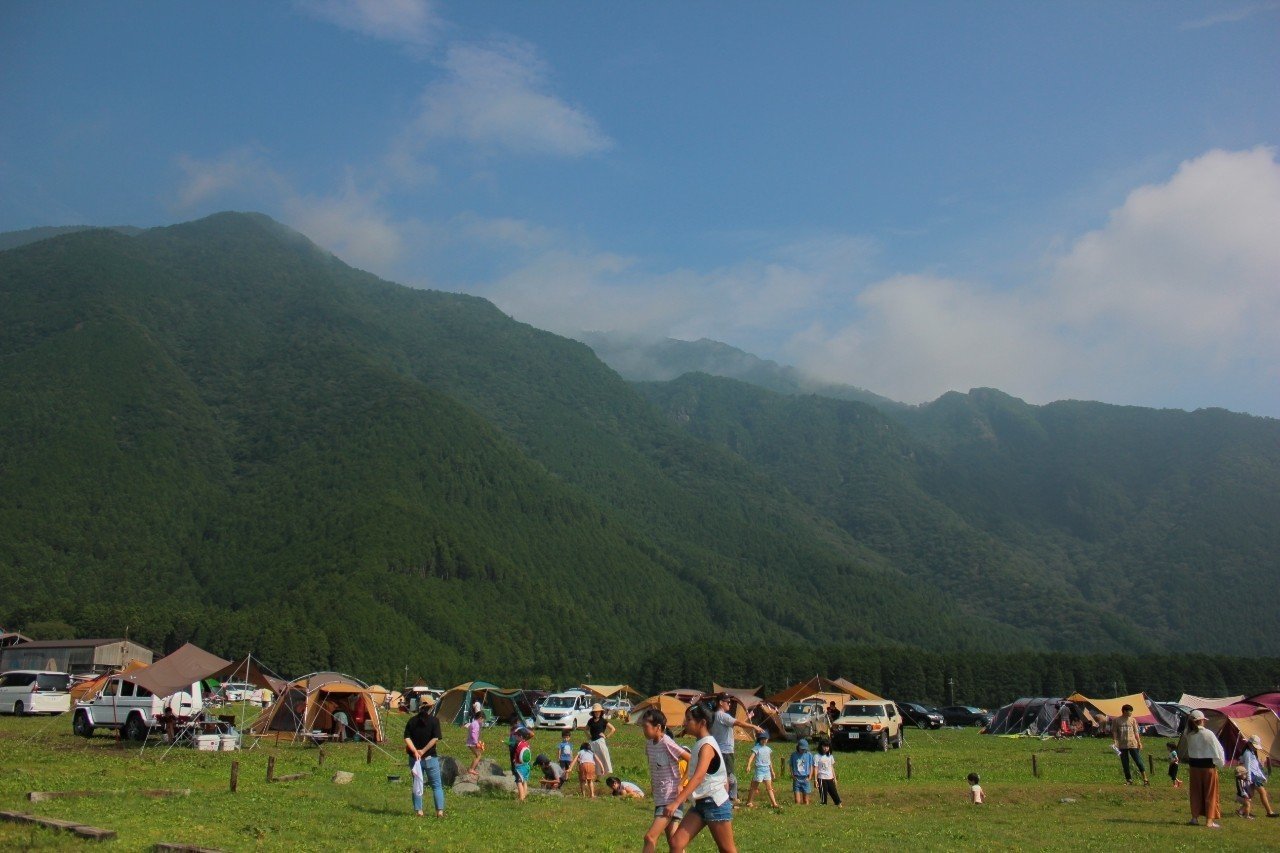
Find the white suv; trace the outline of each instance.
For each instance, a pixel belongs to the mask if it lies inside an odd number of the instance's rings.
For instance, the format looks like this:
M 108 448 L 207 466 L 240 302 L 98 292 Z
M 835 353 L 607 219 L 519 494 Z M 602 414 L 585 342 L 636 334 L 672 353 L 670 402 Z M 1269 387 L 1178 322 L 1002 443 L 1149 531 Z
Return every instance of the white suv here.
M 832 726 L 832 746 L 886 750 L 891 747 L 900 748 L 904 742 L 902 719 L 894 702 L 886 700 L 852 700 L 844 705 L 840 717 L 835 720 Z
M 591 715 L 591 708 L 594 701 L 590 694 L 579 690 L 572 690 L 548 696 L 543 700 L 535 722 L 537 728 L 574 730 L 584 728 Z
M 71 677 L 68 673 L 52 671 L 24 670 L 14 670 L 0 674 L 0 713 L 11 713 L 19 716 L 39 713 L 60 714 L 70 710 L 71 701 L 69 691 Z
M 89 701 L 77 703 L 72 722 L 73 732 L 84 737 L 92 737 L 95 728 L 121 729 L 126 738 L 142 741 L 152 727 L 158 724 L 158 719 L 166 708 L 171 708 L 178 718 L 189 718 L 203 710 L 203 696 L 200 682 L 193 683 L 185 690 L 166 697 L 157 697 L 144 687 L 119 677 L 113 677 L 107 681 L 100 694 Z

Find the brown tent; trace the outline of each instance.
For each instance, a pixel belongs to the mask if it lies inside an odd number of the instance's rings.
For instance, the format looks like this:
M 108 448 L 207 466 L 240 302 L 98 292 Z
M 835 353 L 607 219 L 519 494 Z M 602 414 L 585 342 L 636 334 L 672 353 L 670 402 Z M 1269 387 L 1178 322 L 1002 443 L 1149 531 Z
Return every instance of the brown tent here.
M 222 682 L 244 682 L 271 691 L 274 695 L 279 693 L 289 684 L 286 680 L 268 674 L 252 656 L 248 655 L 238 661 L 228 664 L 220 670 L 207 676 Z
M 337 707 L 345 710 L 352 726 L 362 710 L 368 724 L 360 735 L 380 744 L 385 739 L 377 704 L 367 685 L 353 677 L 333 672 L 320 672 L 289 682 L 272 703 L 251 726 L 250 731 L 258 735 L 273 733 L 290 733 L 294 739 L 308 737 L 314 732 L 329 732 L 333 727 L 333 712 Z
M 824 702 L 836 701 L 838 705 L 842 705 L 850 698 L 875 701 L 882 698 L 842 678 L 829 679 L 816 675 L 809 680 L 795 684 L 769 697 L 768 701 L 778 707 L 782 707 L 790 702 L 807 699 L 811 697 L 821 697 Z
M 167 697 L 179 692 L 186 692 L 193 683 L 199 682 L 228 666 L 229 662 L 192 644 L 187 644 L 148 667 L 122 673 L 122 678 L 145 688 L 158 697 Z

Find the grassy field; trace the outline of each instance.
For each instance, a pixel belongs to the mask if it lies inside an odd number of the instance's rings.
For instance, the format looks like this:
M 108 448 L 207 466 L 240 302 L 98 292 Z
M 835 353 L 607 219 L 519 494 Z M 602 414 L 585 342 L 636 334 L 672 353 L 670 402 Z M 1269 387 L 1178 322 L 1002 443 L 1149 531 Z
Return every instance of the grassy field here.
M 364 745 L 328 746 L 321 768 L 316 747 L 263 744 L 251 751 L 216 753 L 121 746 L 105 734 L 86 741 L 71 734 L 69 718 L 0 718 L 0 809 L 34 813 L 116 830 L 119 838 L 108 846 L 139 851 L 163 840 L 230 850 L 446 849 L 451 850 L 544 849 L 596 851 L 637 849 L 653 807 L 648 802 L 534 797 L 522 805 L 508 795 L 447 796 L 444 820 L 412 816 L 407 772 L 397 742 L 405 717 L 392 714 L 386 724 L 393 741 L 368 764 Z M 1280 845 L 1280 820 L 1235 818 L 1228 775 L 1222 777 L 1224 821 L 1220 831 L 1188 827 L 1185 792 L 1172 790 L 1159 764 L 1151 788 L 1125 787 L 1117 760 L 1106 742 L 1094 740 L 1061 743 L 979 736 L 973 729 L 927 733 L 911 729 L 903 751 L 839 754 L 837 765 L 845 808 L 792 805 L 787 780 L 778 785 L 784 808 L 741 810 L 733 823 L 739 847 L 745 851 L 892 849 L 897 850 L 1014 849 L 1277 849 Z M 57 831 L 0 823 L 0 850 L 63 850 L 94 844 Z M 649 788 L 641 738 L 636 726 L 622 726 L 611 747 L 619 774 Z M 60 790 L 120 791 L 108 796 L 28 803 L 26 792 Z M 968 804 L 965 775 L 971 771 L 981 774 L 989 803 L 978 808 Z M 266 784 L 267 756 L 276 756 L 276 774 L 309 772 L 303 781 Z M 135 792 L 161 788 L 190 788 L 190 798 L 150 799 Z M 443 754 L 463 757 L 462 730 L 447 730 Z M 540 731 L 534 749 L 552 754 L 557 735 Z M 231 759 L 240 761 L 239 792 L 228 791 Z M 354 783 L 336 786 L 329 780 L 335 770 L 354 771 Z M 500 732 L 490 734 L 491 756 L 503 755 Z M 715 849 L 704 831 L 694 849 Z M 792 745 L 777 743 L 774 757 L 783 758 Z M 1031 755 L 1036 755 L 1041 776 L 1032 776 Z M 911 756 L 913 777 L 906 779 L 906 757 Z M 1163 742 L 1150 742 L 1151 752 L 1163 751 Z

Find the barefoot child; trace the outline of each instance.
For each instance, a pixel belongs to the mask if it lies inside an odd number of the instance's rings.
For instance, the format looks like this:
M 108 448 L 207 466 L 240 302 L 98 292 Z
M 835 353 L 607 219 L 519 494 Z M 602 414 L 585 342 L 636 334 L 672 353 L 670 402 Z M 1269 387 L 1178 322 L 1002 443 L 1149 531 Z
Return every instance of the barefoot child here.
M 808 750 L 808 741 L 802 738 L 797 743 L 796 749 L 788 758 L 787 768 L 790 772 L 793 782 L 793 791 L 795 804 L 809 805 L 814 771 L 813 757 Z
M 561 768 L 567 776 L 570 767 L 572 763 L 573 753 L 573 749 L 571 741 L 571 731 L 565 730 L 562 734 L 560 742 L 558 746 L 558 761 Z
M 749 808 L 754 807 L 753 798 L 762 783 L 765 787 L 771 805 L 775 808 L 779 808 L 773 785 L 774 768 L 772 760 L 772 749 L 768 746 L 769 736 L 767 732 L 761 732 L 757 737 L 757 742 L 753 749 L 746 768 L 752 779 L 745 804 Z
M 597 775 L 597 769 L 596 756 L 592 751 L 589 743 L 584 743 L 579 751 L 572 760 L 569 770 L 572 771 L 574 767 L 578 768 L 581 795 L 585 797 L 596 798 L 595 784 Z
M 683 817 L 683 811 L 678 809 L 670 817 L 666 813 L 666 807 L 678 793 L 682 778 L 681 763 L 689 760 L 690 752 L 675 742 L 666 731 L 667 720 L 663 712 L 654 707 L 645 711 L 641 717 L 642 730 L 646 740 L 645 749 L 648 760 L 655 807 L 653 820 L 644 836 L 643 853 L 655 853 L 659 837 L 665 834 L 669 845 L 679 822 Z
M 468 731 L 466 743 L 467 748 L 473 753 L 474 758 L 467 772 L 470 776 L 475 776 L 486 746 L 481 739 L 484 717 L 483 712 L 473 712 L 471 720 L 468 726 Z
M 606 779 L 606 788 L 610 791 L 612 796 L 624 798 L 644 799 L 644 792 L 639 786 L 632 782 L 623 780 L 615 776 L 608 776 Z
M 985 799 L 985 795 L 980 783 L 980 776 L 974 772 L 967 775 L 967 780 L 970 785 L 970 802 L 975 805 L 983 804 Z

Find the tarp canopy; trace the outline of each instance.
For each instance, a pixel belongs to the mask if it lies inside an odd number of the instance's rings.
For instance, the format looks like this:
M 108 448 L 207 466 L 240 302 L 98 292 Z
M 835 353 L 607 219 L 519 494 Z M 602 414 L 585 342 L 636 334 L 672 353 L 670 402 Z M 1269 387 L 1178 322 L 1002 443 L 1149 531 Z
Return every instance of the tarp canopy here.
M 1280 716 L 1280 692 L 1271 692 L 1269 693 L 1257 694 L 1247 697 L 1243 701 L 1264 707 Z
M 749 712 L 765 700 L 757 694 L 761 688 L 759 687 L 753 689 L 724 687 L 713 681 L 712 694 L 727 694 L 739 703 L 745 706 Z
M 288 683 L 286 679 L 280 678 L 268 673 L 251 655 L 247 655 L 239 660 L 228 664 L 220 670 L 207 676 L 220 682 L 243 682 L 277 693 L 281 692 Z
M 230 662 L 189 643 L 150 666 L 122 674 L 123 678 L 145 688 L 158 697 L 164 698 L 179 692 L 185 692 L 193 683 L 201 681 L 228 666 Z
M 1238 703 L 1245 698 L 1243 695 L 1227 697 L 1209 698 L 1200 697 L 1185 693 L 1178 699 L 1177 704 L 1183 705 L 1193 710 L 1204 710 L 1215 709 Z
M 839 707 L 843 705 L 849 697 L 874 701 L 882 698 L 842 678 L 830 679 L 816 675 L 809 680 L 795 684 L 769 697 L 768 701 L 776 706 L 781 707 L 789 702 L 822 695 L 825 705 L 834 699 Z
M 600 699 L 606 699 L 618 695 L 642 696 L 643 695 L 626 684 L 610 685 L 594 685 L 582 684 L 581 687 Z
M 1066 697 L 1067 701 L 1074 702 L 1088 706 L 1096 712 L 1104 714 L 1109 717 L 1118 717 L 1122 715 L 1122 706 L 1131 704 L 1135 717 L 1141 722 L 1146 722 L 1140 718 L 1150 715 L 1145 694 L 1141 693 L 1106 699 L 1098 699 L 1087 697 L 1078 692 Z

